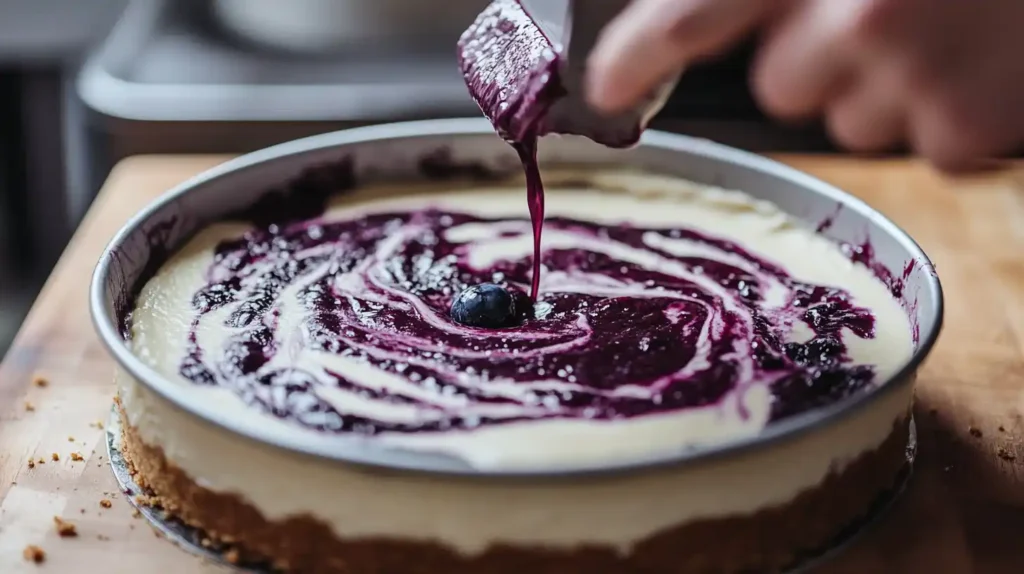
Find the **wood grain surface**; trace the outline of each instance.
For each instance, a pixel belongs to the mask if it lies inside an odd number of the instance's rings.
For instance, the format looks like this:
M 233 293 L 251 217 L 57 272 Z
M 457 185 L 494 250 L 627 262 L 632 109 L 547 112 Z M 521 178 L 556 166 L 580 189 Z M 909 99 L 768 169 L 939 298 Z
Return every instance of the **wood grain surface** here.
M 919 376 L 917 410 L 920 446 L 917 471 L 907 493 L 883 521 L 819 571 L 830 573 L 1024 573 L 1024 270 L 1024 168 L 966 179 L 949 179 L 914 161 L 861 159 L 843 156 L 780 156 L 782 160 L 851 191 L 893 219 L 918 240 L 934 261 L 948 298 L 944 334 Z M 87 309 L 87 287 L 93 267 L 106 242 L 126 219 L 164 190 L 227 158 L 218 156 L 149 156 L 127 159 L 117 167 L 47 283 L 0 368 L 0 573 L 41 572 L 70 573 L 179 573 L 219 571 L 157 537 L 120 494 L 108 468 L 100 422 L 106 422 L 113 394 L 112 364 L 94 334 Z M 78 536 L 61 538 L 54 526 L 55 515 L 75 523 Z M 22 558 L 26 545 L 39 545 L 47 557 L 41 565 Z

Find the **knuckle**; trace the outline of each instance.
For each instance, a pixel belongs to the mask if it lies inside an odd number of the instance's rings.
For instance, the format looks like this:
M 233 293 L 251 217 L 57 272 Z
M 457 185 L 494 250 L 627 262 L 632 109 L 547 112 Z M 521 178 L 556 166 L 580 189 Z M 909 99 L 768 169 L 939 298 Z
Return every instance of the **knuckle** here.
M 872 88 L 876 85 L 869 82 L 856 85 L 843 96 L 835 100 L 826 111 L 826 126 L 833 139 L 838 143 L 851 150 L 861 152 L 874 152 L 885 151 L 900 143 L 905 138 L 906 122 L 906 106 L 903 98 L 893 93 L 884 96 Z
M 862 41 L 867 41 L 878 38 L 888 32 L 899 18 L 900 2 L 895 2 L 891 0 L 865 0 L 858 5 L 849 21 L 846 32 L 849 37 Z
M 942 170 L 954 170 L 978 157 L 984 155 L 988 147 L 987 138 L 971 120 L 969 111 L 947 103 L 931 103 L 918 106 L 920 111 L 914 117 L 912 128 L 912 145 L 919 153 Z
M 785 115 L 787 98 L 785 84 L 778 81 L 778 75 L 773 73 L 770 66 L 765 65 L 755 67 L 751 80 L 752 91 L 760 106 L 766 112 L 773 115 Z
M 861 152 L 876 151 L 881 145 L 879 141 L 879 135 L 871 130 L 872 123 L 870 118 L 846 110 L 842 108 L 837 109 L 833 108 L 826 115 L 826 123 L 828 130 L 835 142 L 852 151 Z
M 801 94 L 795 92 L 795 82 L 789 80 L 789 67 L 778 57 L 774 50 L 770 48 L 762 54 L 753 69 L 750 81 L 752 92 L 762 110 L 771 115 L 788 119 L 802 116 L 807 113 L 799 104 Z

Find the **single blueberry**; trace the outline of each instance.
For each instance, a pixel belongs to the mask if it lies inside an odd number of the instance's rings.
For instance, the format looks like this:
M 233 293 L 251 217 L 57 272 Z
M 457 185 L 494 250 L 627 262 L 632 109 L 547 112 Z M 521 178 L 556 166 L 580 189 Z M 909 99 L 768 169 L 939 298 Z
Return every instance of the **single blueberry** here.
M 490 283 L 484 283 L 477 285 L 469 286 L 456 296 L 452 303 L 450 311 L 451 318 L 458 323 L 472 327 L 499 328 L 509 325 L 516 315 L 516 309 L 514 297 L 502 286 Z

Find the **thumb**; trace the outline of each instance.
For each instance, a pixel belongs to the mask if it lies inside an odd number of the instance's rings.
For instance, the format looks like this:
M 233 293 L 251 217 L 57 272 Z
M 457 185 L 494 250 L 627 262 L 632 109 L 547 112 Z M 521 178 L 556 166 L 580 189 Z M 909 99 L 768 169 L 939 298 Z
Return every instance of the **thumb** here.
M 695 60 L 723 51 L 743 38 L 790 0 L 635 0 L 605 28 L 589 58 L 586 85 L 588 101 L 598 110 L 613 113 L 631 107 L 647 96 L 661 83 Z

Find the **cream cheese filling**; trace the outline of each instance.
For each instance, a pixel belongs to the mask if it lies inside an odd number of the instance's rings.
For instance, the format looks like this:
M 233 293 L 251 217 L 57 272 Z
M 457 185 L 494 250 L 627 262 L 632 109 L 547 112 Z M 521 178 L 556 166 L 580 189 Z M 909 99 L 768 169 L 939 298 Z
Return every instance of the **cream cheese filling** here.
M 864 409 L 828 427 L 768 447 L 710 461 L 660 470 L 605 478 L 583 478 L 565 481 L 523 480 L 472 480 L 394 472 L 375 472 L 294 453 L 258 443 L 226 431 L 181 410 L 122 371 L 118 375 L 119 393 L 127 418 L 144 442 L 162 449 L 167 459 L 209 491 L 239 494 L 271 521 L 309 515 L 327 524 L 341 539 L 386 538 L 442 543 L 466 555 L 480 554 L 496 543 L 569 549 L 584 543 L 609 545 L 625 555 L 639 542 L 665 529 L 698 520 L 743 515 L 787 503 L 804 491 L 817 485 L 831 472 L 839 472 L 856 457 L 879 446 L 890 434 L 896 421 L 907 415 L 913 396 L 913 386 L 909 381 Z

